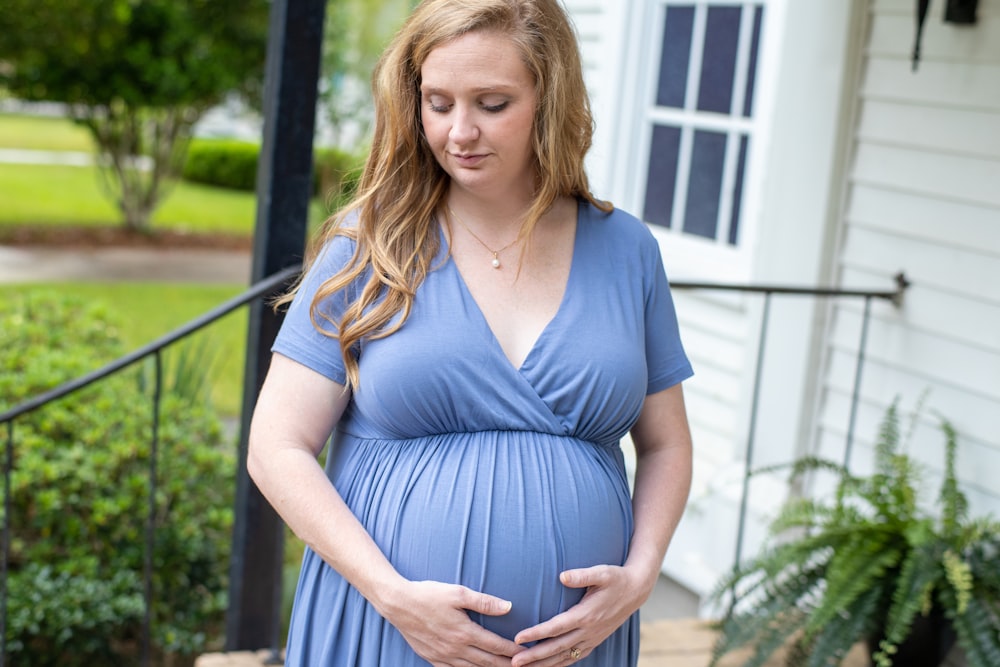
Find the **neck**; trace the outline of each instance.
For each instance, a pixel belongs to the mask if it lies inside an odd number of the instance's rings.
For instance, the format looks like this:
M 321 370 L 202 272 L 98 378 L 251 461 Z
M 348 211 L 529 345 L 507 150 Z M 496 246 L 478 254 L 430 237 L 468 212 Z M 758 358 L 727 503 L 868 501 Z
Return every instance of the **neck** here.
M 530 193 L 515 193 L 505 197 L 479 197 L 459 188 L 452 187 L 445 200 L 447 206 L 459 216 L 471 227 L 476 230 L 490 231 L 501 234 L 509 230 L 518 231 L 533 203 Z
M 497 246 L 506 244 L 516 238 L 520 232 L 530 205 L 526 205 L 522 207 L 501 206 L 491 208 L 482 203 L 470 206 L 459 201 L 446 201 L 446 207 L 451 217 L 457 218 L 459 222 L 474 234 L 484 240 Z

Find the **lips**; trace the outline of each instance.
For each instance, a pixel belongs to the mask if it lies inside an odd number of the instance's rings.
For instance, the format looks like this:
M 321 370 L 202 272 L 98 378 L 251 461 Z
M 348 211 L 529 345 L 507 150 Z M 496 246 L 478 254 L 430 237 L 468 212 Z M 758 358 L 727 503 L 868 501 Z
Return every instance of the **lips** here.
M 479 154 L 456 154 L 452 153 L 451 156 L 454 161 L 461 167 L 472 167 L 476 166 L 485 160 L 487 156 Z

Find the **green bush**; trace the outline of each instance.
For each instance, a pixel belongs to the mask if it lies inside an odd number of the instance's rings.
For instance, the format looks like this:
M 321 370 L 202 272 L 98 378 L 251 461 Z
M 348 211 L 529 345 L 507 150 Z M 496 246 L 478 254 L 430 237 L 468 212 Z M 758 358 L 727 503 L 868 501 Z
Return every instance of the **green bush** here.
M 193 139 L 190 145 L 182 174 L 183 179 L 192 182 L 252 192 L 255 188 L 260 147 L 253 143 L 234 140 L 204 139 Z
M 361 172 L 363 158 L 334 148 L 317 148 L 314 152 L 313 187 L 315 195 L 321 197 L 331 210 L 336 210 L 350 199 L 356 191 Z
M 255 191 L 260 147 L 253 143 L 224 139 L 196 139 L 191 142 L 182 176 L 186 181 L 246 191 Z M 336 148 L 315 148 L 314 153 L 314 164 L 312 182 L 312 195 L 321 198 L 327 210 L 336 210 L 349 201 L 357 189 L 363 158 Z
M 146 522 L 149 509 L 149 476 L 153 409 L 152 364 L 145 362 L 15 420 L 11 515 L 10 610 L 6 641 L 13 664 L 52 665 L 134 664 L 143 615 L 142 584 Z M 222 633 L 226 597 L 235 468 L 233 449 L 225 444 L 220 421 L 208 408 L 198 383 L 191 380 L 184 347 L 167 351 L 159 422 L 154 534 L 152 628 L 155 655 L 174 655 L 174 664 L 208 648 Z M 0 313 L 5 342 L 0 348 L 0 410 L 117 358 L 124 352 L 118 333 L 121 328 L 103 304 L 34 291 L 13 297 Z

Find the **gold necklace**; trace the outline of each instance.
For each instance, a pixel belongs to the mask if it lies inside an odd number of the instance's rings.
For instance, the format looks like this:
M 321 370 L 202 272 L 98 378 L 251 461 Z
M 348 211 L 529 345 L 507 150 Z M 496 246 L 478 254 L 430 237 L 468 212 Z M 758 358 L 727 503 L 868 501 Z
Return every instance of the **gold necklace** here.
M 449 206 L 448 211 L 469 233 L 469 234 L 494 256 L 491 263 L 494 269 L 501 269 L 501 264 L 499 254 L 508 249 L 518 242 L 519 236 L 505 246 L 498 250 L 494 250 L 488 245 L 477 235 L 466 224 Z

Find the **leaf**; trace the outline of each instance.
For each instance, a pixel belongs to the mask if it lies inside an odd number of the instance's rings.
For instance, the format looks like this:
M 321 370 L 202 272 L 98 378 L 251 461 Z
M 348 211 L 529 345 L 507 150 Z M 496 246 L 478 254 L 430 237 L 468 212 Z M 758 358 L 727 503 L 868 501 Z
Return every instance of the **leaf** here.
M 805 631 L 808 636 L 817 632 L 837 615 L 844 612 L 852 613 L 859 598 L 867 591 L 873 589 L 885 590 L 886 581 L 883 575 L 892 568 L 899 564 L 903 556 L 898 544 L 894 544 L 890 535 L 869 531 L 854 536 L 845 548 L 837 552 L 832 559 L 827 573 L 826 590 L 815 611 L 810 615 Z
M 850 610 L 846 610 L 835 616 L 813 637 L 810 654 L 802 664 L 805 667 L 825 667 L 831 664 L 839 664 L 853 646 L 860 638 L 868 636 L 877 622 L 876 615 L 882 591 L 879 587 L 873 587 L 864 592 Z
M 951 620 L 970 667 L 995 667 L 1000 664 L 1000 636 L 997 629 L 997 610 L 975 597 L 970 601 L 966 613 L 954 615 Z
M 924 609 L 934 586 L 941 576 L 941 550 L 939 544 L 921 546 L 910 551 L 903 563 L 893 592 L 892 603 L 881 629 L 884 633 L 882 646 L 898 646 L 910 634 L 913 621 L 919 613 L 929 613 L 931 609 Z M 878 653 L 885 653 L 883 648 Z

